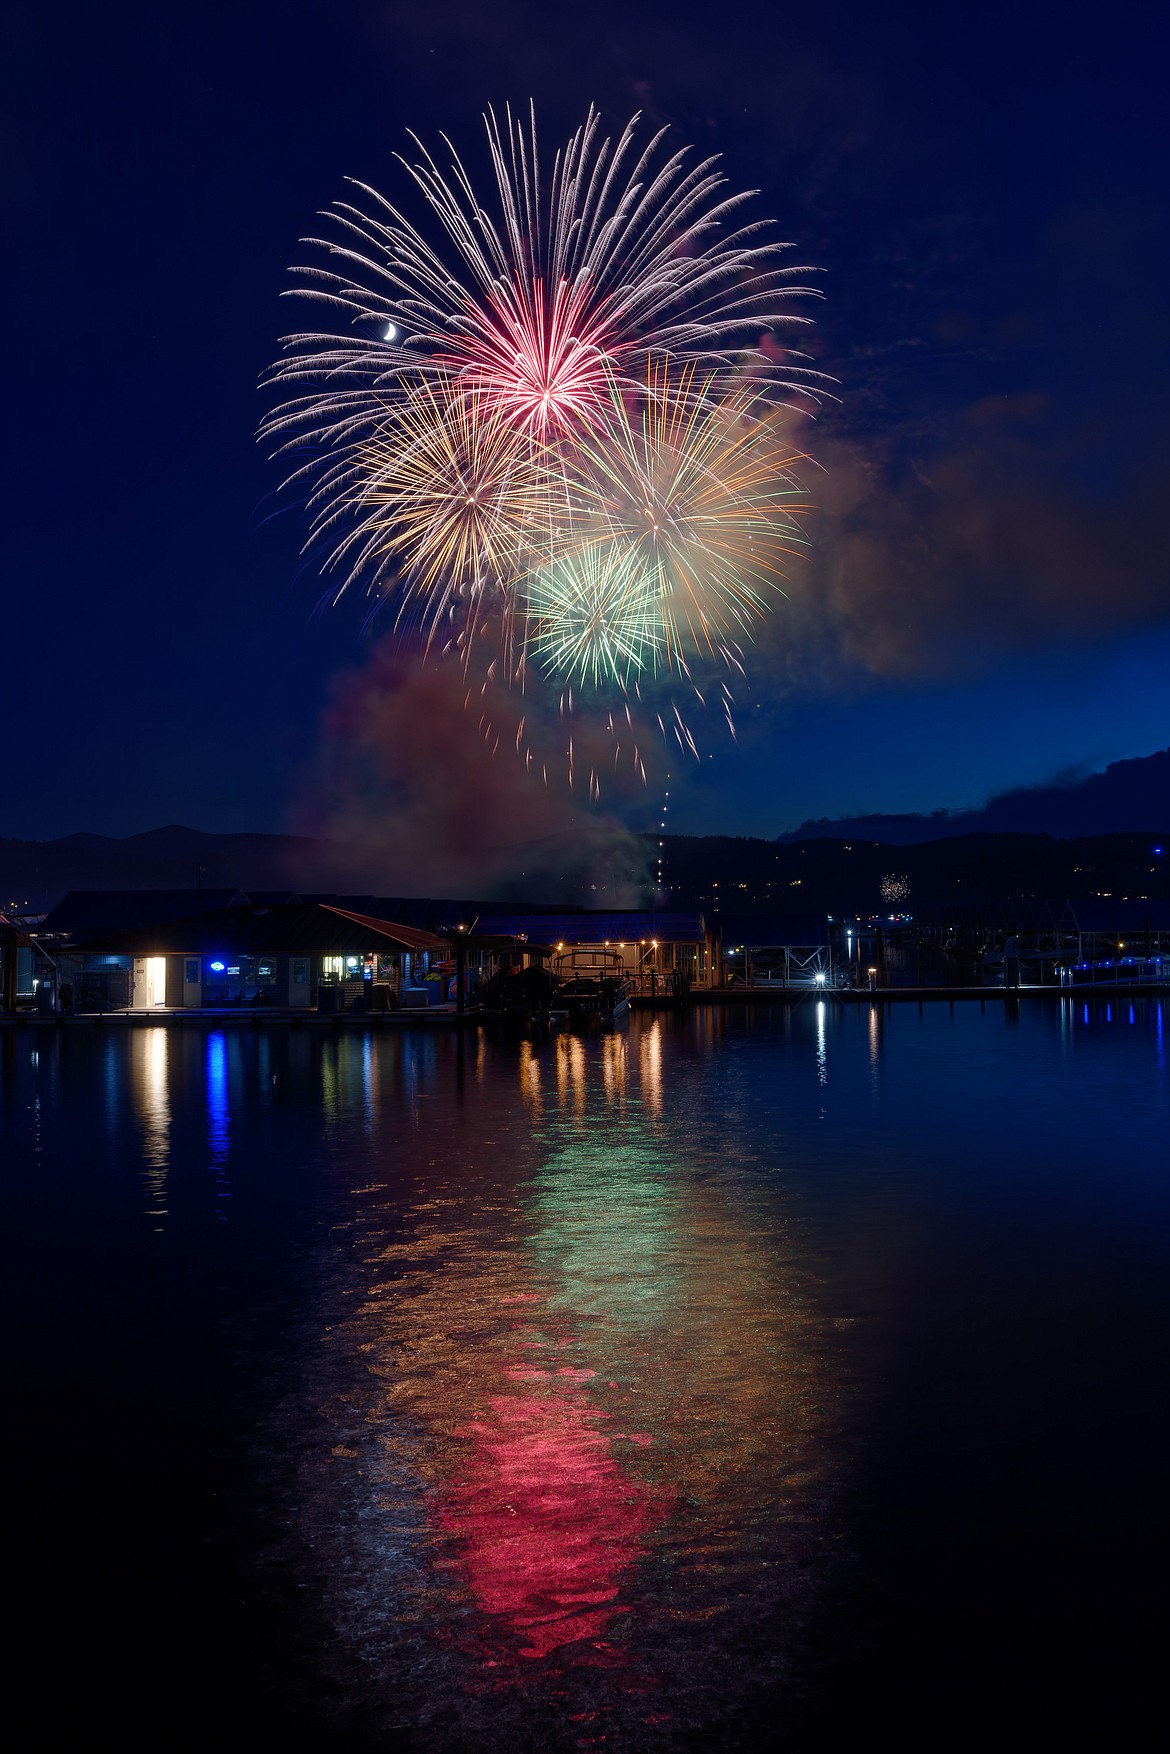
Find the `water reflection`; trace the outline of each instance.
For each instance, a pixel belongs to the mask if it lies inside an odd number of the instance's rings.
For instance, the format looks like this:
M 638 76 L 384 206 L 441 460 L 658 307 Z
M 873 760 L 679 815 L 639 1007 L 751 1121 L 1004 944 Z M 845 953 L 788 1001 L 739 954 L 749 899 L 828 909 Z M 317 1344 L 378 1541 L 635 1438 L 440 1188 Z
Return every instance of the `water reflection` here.
M 501 1620 L 500 1635 L 480 1634 L 492 1668 L 514 1655 L 527 1659 L 547 1657 L 567 1646 L 594 1640 L 576 1659 L 590 1665 L 613 1662 L 621 1647 L 599 1644 L 620 1607 L 619 1586 L 639 1556 L 641 1540 L 656 1517 L 655 1494 L 626 1476 L 615 1458 L 612 1435 L 602 1428 L 608 1415 L 588 1399 L 595 1371 L 563 1362 L 566 1339 L 548 1336 L 526 1311 L 529 1319 L 514 1330 L 519 1362 L 505 1366 L 485 1407 L 451 1432 L 453 1439 L 470 1439 L 471 1446 L 444 1495 L 439 1525 L 459 1540 L 456 1568 L 463 1574 L 479 1607 Z
M 871 1079 L 871 1088 L 876 1091 L 879 1079 L 882 1046 L 883 1018 L 881 1007 L 876 1003 L 871 1002 L 868 1007 L 867 1026 L 867 1033 L 869 1060 Z
M 323 1262 L 321 1327 L 304 1341 L 305 1389 L 285 1410 L 272 1441 L 300 1452 L 296 1519 L 343 1642 L 386 1701 L 418 1714 L 417 1675 L 428 1673 L 427 1746 L 461 1747 L 473 1712 L 477 1747 L 517 1747 L 517 1723 L 546 1725 L 542 1746 L 577 1745 L 584 1734 L 620 1747 L 631 1737 L 700 1725 L 749 1685 L 737 1649 L 763 1616 L 795 1617 L 815 1574 L 806 1567 L 831 1458 L 831 1353 L 793 1233 L 778 1216 L 774 1192 L 744 1181 L 734 1124 L 725 1118 L 711 1154 L 692 1106 L 672 1115 L 663 1101 L 662 1025 L 655 1019 L 633 1044 L 623 1034 L 479 1048 L 488 1075 L 452 1105 L 457 1049 L 449 1040 L 420 1061 L 413 1038 L 341 1038 L 321 1047 L 322 1094 L 333 1104 L 359 1066 L 368 1098 L 352 1119 L 368 1132 L 368 1152 Z M 683 1627 L 701 1628 L 709 1673 L 694 1673 Z
M 361 1043 L 362 1087 L 365 1131 L 372 1134 L 374 1130 L 377 1095 L 377 1088 L 373 1067 L 374 1047 L 372 1039 L 368 1037 Z
M 102 1045 L 102 1077 L 104 1097 L 103 1111 L 108 1139 L 115 1138 L 118 1130 L 124 1089 L 124 1074 L 118 1051 L 118 1044 L 114 1036 L 107 1036 Z
M 1163 1003 L 1159 1000 L 1155 1006 L 1156 1015 L 1155 1030 L 1157 1063 L 1160 1076 L 1160 1081 L 1164 1082 L 1165 1076 L 1165 1061 L 1164 1040 Z
M 989 1686 L 985 1718 L 1011 1712 L 1005 1664 L 1033 1665 L 1037 1627 L 1059 1622 L 1072 1686 L 1125 1593 L 1106 1558 L 1143 1543 L 1163 1500 L 1150 1388 L 1164 1352 L 1167 1122 L 1162 1002 L 1076 995 L 1023 1002 L 1009 1031 L 1003 1005 L 814 1004 L 631 1022 L 624 1036 L 511 1044 L 437 1029 L 314 1030 L 251 1026 L 0 1032 L 3 1148 L 26 1300 L 41 1312 L 19 1331 L 41 1399 L 34 1456 L 70 1454 L 79 1391 L 103 1418 L 127 1575 L 221 1573 L 195 1609 L 256 1592 L 274 1701 L 256 1744 L 446 1751 L 761 1747 L 792 1697 L 815 1695 L 828 1647 L 875 1651 L 851 1688 L 858 1718 L 898 1722 L 932 1684 L 965 1714 Z M 208 1165 L 239 1190 L 231 1229 L 207 1224 Z M 1094 1553 L 1068 1538 L 1088 1502 L 1103 1533 Z M 140 1463 L 169 1423 L 172 1440 L 144 1495 Z M 200 1658 L 174 1657 L 192 1691 L 218 1671 Z M 48 1529 L 74 1481 L 28 1519 Z M 858 1736 L 827 1734 L 785 1746 L 850 1747 Z M 951 1746 L 951 1719 L 908 1746 Z M 142 1237 L 142 1187 L 165 1238 Z M 93 1600 L 105 1592 L 108 1543 L 101 1535 Z M 147 1590 L 137 1622 L 165 1621 Z
M 539 1115 L 543 1106 L 542 1059 L 530 1041 L 524 1040 L 520 1043 L 519 1072 L 520 1090 L 522 1099 L 535 1115 Z
M 225 1216 L 221 1202 L 231 1198 L 228 1162 L 230 1147 L 230 1114 L 228 1041 L 224 1031 L 214 1031 L 208 1036 L 206 1047 L 205 1078 L 210 1168 L 216 1200 L 216 1217 L 222 1220 Z M 238 1052 L 238 1039 L 233 1038 L 232 1046 Z
M 660 1117 L 662 1113 L 663 1049 L 662 1022 L 654 1016 L 640 1032 L 638 1041 L 640 1086 L 643 1107 L 650 1116 Z
M 146 1216 L 162 1221 L 167 1215 L 167 1167 L 169 1162 L 171 1117 L 168 1083 L 169 1038 L 167 1028 L 156 1026 L 134 1030 L 131 1039 L 131 1087 L 134 1106 L 142 1131 L 142 1155 L 147 1196 Z M 163 1229 L 161 1222 L 154 1228 Z
M 571 1103 L 577 1113 L 584 1113 L 586 1089 L 585 1079 L 586 1063 L 586 1043 L 577 1034 L 557 1035 L 554 1044 L 557 1090 L 562 1108 Z

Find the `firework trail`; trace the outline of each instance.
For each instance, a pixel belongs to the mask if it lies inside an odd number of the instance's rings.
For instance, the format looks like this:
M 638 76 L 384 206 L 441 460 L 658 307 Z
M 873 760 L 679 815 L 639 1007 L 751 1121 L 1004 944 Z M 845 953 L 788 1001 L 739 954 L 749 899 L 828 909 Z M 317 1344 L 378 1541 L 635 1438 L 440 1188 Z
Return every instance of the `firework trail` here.
M 534 120 L 525 126 L 509 112 L 485 117 L 494 199 L 482 201 L 455 151 L 447 176 L 418 141 L 418 161 L 398 160 L 424 205 L 429 237 L 368 185 L 331 212 L 337 236 L 312 241 L 327 263 L 298 269 L 298 291 L 337 325 L 291 334 L 270 378 L 286 396 L 261 429 L 292 467 L 286 484 L 302 492 L 340 593 L 356 580 L 397 607 L 398 624 L 422 628 L 429 653 L 458 657 L 480 697 L 502 677 L 521 692 L 532 670 L 571 689 L 634 691 L 666 670 L 688 678 L 695 659 L 742 668 L 739 642 L 779 596 L 782 560 L 798 546 L 800 501 L 776 395 L 816 396 L 820 380 L 770 339 L 776 329 L 807 321 L 790 310 L 793 296 L 811 296 L 758 222 L 740 223 L 744 195 L 730 194 L 714 160 L 665 153 L 662 129 L 639 145 L 636 117 L 615 140 L 603 137 L 594 111 L 542 174 Z M 695 750 L 676 701 L 657 722 Z

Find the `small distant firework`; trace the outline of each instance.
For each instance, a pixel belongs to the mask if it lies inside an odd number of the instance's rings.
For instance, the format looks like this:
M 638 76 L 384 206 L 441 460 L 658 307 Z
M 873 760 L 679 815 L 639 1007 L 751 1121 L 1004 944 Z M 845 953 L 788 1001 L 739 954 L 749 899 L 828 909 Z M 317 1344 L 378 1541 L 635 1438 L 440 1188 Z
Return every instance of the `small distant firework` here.
M 292 334 L 271 378 L 288 396 L 261 427 L 291 467 L 288 484 L 303 491 L 340 594 L 359 578 L 438 656 L 458 655 L 475 696 L 475 674 L 523 688 L 542 675 L 567 702 L 611 694 L 631 732 L 630 690 L 664 735 L 698 753 L 677 701 L 642 696 L 673 672 L 703 701 L 692 667 L 712 661 L 742 671 L 742 645 L 781 595 L 784 562 L 802 544 L 797 520 L 805 505 L 776 392 L 815 400 L 821 380 L 775 342 L 773 331 L 807 321 L 790 310 L 792 296 L 810 296 L 759 224 L 738 219 L 745 196 L 730 194 L 715 162 L 663 150 L 664 130 L 637 144 L 637 117 L 614 139 L 603 137 L 594 111 L 542 174 L 535 129 L 507 112 L 485 117 L 494 191 L 484 200 L 454 152 L 448 178 L 417 140 L 418 161 L 398 160 L 428 210 L 431 238 L 369 186 L 331 211 L 338 235 L 314 242 L 328 263 L 299 269 L 298 289 L 339 324 Z M 731 724 L 731 692 L 722 680 L 717 695 Z M 637 737 L 623 735 L 640 771 Z
M 907 877 L 891 873 L 884 877 L 880 886 L 880 892 L 885 902 L 892 907 L 908 899 L 910 891 L 910 885 Z

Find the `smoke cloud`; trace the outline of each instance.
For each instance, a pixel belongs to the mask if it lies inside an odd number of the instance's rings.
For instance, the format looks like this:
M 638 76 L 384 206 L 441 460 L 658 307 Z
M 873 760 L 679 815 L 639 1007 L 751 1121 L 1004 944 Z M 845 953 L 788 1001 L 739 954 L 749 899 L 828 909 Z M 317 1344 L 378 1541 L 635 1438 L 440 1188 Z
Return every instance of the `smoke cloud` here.
M 805 474 L 816 509 L 808 524 L 809 559 L 794 563 L 786 586 L 788 598 L 763 630 L 755 659 L 783 689 L 831 690 L 859 671 L 888 681 L 970 673 L 999 654 L 1073 644 L 1167 622 L 1170 594 L 1160 561 L 1160 488 L 1170 457 L 1153 458 L 1118 491 L 1083 484 L 1103 476 L 1094 466 L 1092 431 L 1053 440 L 1051 410 L 1041 397 L 1003 396 L 972 405 L 938 433 L 809 437 L 819 467 Z
M 393 635 L 375 648 L 365 666 L 337 676 L 325 718 L 321 748 L 297 814 L 296 828 L 335 843 L 348 888 L 358 871 L 374 893 L 464 894 L 486 899 L 535 899 L 614 907 L 643 905 L 649 896 L 650 846 L 605 810 L 591 809 L 565 782 L 567 732 L 547 723 L 536 741 L 559 758 L 555 771 L 516 752 L 516 729 L 527 702 L 501 688 L 493 698 L 466 704 L 467 684 L 460 669 L 412 658 Z M 588 732 L 577 757 L 582 777 L 589 773 Z

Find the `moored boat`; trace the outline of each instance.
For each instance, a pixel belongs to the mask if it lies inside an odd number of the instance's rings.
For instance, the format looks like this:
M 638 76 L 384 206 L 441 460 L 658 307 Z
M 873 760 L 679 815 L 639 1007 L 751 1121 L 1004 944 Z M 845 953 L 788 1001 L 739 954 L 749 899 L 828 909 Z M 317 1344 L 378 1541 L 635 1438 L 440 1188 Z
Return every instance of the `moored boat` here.
M 615 950 L 592 948 L 565 952 L 554 958 L 553 973 L 555 982 L 554 1001 L 557 1008 L 567 1013 L 570 1023 L 579 1026 L 599 1026 L 620 1021 L 628 1015 L 632 984 L 626 974 L 621 954 Z

